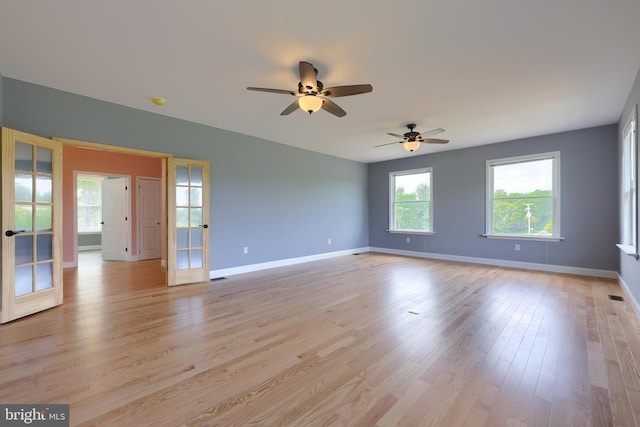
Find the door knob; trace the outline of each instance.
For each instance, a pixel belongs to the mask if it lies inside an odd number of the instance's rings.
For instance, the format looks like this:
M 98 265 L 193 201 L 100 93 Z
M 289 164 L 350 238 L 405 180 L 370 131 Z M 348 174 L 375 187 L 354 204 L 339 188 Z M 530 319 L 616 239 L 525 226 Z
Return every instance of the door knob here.
M 10 237 L 14 236 L 15 235 L 21 233 L 26 231 L 24 230 L 18 230 L 14 231 L 12 230 L 8 230 L 5 232 L 5 236 Z

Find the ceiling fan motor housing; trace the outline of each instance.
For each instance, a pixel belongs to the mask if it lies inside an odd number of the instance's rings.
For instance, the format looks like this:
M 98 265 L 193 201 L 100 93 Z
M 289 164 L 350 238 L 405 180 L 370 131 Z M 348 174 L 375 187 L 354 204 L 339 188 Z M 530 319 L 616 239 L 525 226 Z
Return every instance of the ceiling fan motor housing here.
M 413 131 L 413 130 L 416 126 L 416 124 L 412 123 L 406 125 L 409 130 L 411 130 L 403 135 L 406 141 L 415 141 L 416 139 L 421 140 L 420 133 Z
M 298 84 L 298 92 L 302 94 L 311 94 L 316 95 L 321 92 L 322 92 L 323 88 L 324 87 L 322 82 L 318 80 L 316 80 L 317 86 L 318 87 L 314 88 L 310 86 L 304 86 L 301 81 Z

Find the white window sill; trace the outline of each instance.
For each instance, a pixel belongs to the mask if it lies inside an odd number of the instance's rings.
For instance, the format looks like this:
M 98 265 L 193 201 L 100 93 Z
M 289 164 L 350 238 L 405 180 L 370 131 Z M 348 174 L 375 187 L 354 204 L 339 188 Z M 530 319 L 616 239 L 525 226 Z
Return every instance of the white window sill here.
M 392 234 L 401 234 L 422 235 L 431 235 L 435 234 L 435 232 L 429 231 L 422 231 L 402 230 L 385 230 L 388 232 Z
M 615 245 L 623 252 L 627 255 L 635 257 L 636 259 L 640 258 L 640 254 L 638 254 L 638 249 L 631 245 L 620 244 Z
M 521 240 L 537 241 L 556 242 L 564 241 L 564 237 L 543 236 L 537 235 L 513 235 L 497 234 L 499 235 L 493 234 L 482 234 L 481 237 L 485 237 L 491 239 L 498 239 Z

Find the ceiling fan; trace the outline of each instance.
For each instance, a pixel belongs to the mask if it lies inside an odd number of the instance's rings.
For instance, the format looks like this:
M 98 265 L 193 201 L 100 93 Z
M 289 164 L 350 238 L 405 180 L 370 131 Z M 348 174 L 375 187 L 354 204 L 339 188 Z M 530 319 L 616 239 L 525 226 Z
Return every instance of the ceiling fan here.
M 279 114 L 284 115 L 288 115 L 298 108 L 310 114 L 322 109 L 338 117 L 344 117 L 347 113 L 342 108 L 327 98 L 348 96 L 372 92 L 372 85 L 366 84 L 340 86 L 325 88 L 322 82 L 316 79 L 317 69 L 309 62 L 299 61 L 299 70 L 300 80 L 297 91 L 252 87 L 247 87 L 248 90 L 285 94 L 289 94 L 299 98 L 291 104 Z
M 398 143 L 403 144 L 405 150 L 412 152 L 417 149 L 418 149 L 421 143 L 446 144 L 449 140 L 429 138 L 445 132 L 445 130 L 441 128 L 437 128 L 432 130 L 420 133 L 413 131 L 417 124 L 411 123 L 406 125 L 409 131 L 401 135 L 393 133 L 387 133 L 387 134 L 398 138 L 402 138 L 402 141 L 387 143 L 375 146 L 375 147 L 379 147 Z

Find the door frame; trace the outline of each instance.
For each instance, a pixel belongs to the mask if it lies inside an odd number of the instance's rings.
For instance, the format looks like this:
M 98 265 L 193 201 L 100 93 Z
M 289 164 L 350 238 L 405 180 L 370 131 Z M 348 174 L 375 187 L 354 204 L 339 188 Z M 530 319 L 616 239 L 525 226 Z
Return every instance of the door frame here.
M 163 204 L 165 209 L 168 209 L 168 201 L 166 196 L 167 192 L 167 169 L 169 161 L 174 156 L 168 153 L 116 146 L 99 143 L 84 141 L 70 139 L 58 137 L 52 137 L 53 140 L 61 142 L 63 146 L 67 145 L 82 148 L 111 152 L 159 158 L 164 160 L 162 167 L 163 193 Z M 169 244 L 166 223 L 163 223 L 162 233 L 164 234 L 161 264 L 167 270 L 167 253 Z M 75 254 L 77 258 L 77 242 Z M 165 280 L 165 285 L 169 284 Z

